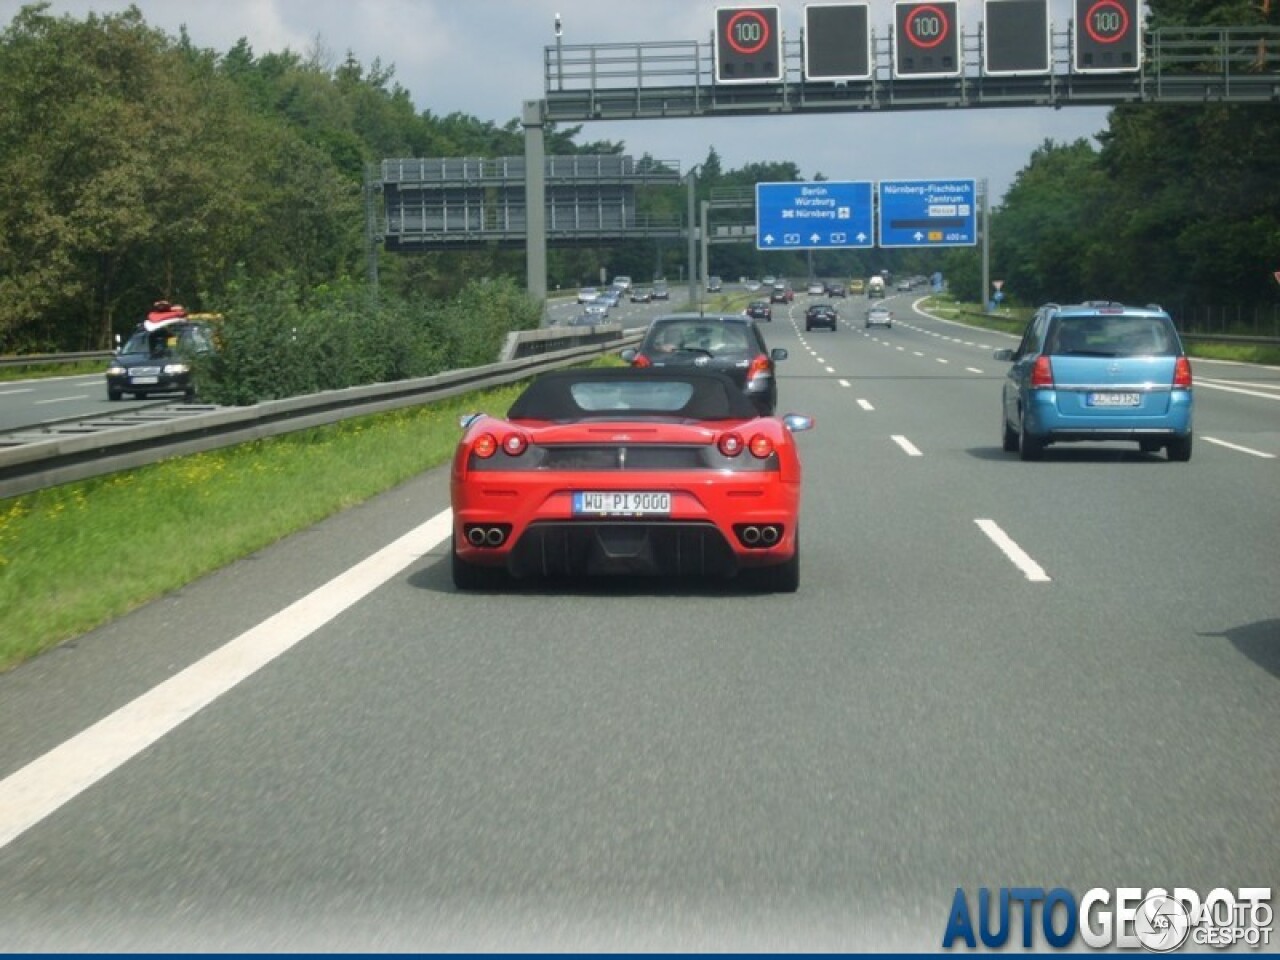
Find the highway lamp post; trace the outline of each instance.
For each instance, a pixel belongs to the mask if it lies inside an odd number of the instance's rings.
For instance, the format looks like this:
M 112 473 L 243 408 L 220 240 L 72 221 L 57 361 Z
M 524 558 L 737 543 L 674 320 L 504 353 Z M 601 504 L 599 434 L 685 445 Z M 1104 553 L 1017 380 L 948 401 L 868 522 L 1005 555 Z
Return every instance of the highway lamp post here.
M 984 177 L 979 184 L 979 229 L 981 236 L 981 292 L 983 313 L 987 312 L 991 302 L 990 259 L 990 224 L 988 194 L 988 181 Z
M 698 301 L 698 280 L 696 206 L 696 197 L 697 175 L 701 165 L 696 164 L 691 166 L 686 176 L 687 190 L 686 228 L 687 238 L 687 255 L 689 290 L 689 309 L 696 309 Z
M 709 277 L 708 251 L 709 239 L 708 217 L 710 204 L 708 200 L 702 200 L 700 206 L 700 228 L 699 232 L 700 238 L 700 272 L 704 285 Z

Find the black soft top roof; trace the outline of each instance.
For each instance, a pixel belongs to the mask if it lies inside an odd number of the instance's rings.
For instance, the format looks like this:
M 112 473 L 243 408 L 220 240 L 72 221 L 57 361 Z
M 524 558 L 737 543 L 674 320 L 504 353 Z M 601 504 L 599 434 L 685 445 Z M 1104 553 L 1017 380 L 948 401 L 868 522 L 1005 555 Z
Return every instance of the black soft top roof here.
M 579 369 L 549 372 L 536 378 L 516 400 L 508 411 L 508 419 L 570 421 L 591 418 L 650 416 L 699 420 L 751 419 L 760 416 L 756 408 L 729 377 L 721 373 L 694 370 L 670 371 L 624 367 Z M 686 403 L 678 409 L 587 410 L 575 401 L 572 387 L 582 383 L 619 384 L 656 381 L 690 384 L 692 391 Z

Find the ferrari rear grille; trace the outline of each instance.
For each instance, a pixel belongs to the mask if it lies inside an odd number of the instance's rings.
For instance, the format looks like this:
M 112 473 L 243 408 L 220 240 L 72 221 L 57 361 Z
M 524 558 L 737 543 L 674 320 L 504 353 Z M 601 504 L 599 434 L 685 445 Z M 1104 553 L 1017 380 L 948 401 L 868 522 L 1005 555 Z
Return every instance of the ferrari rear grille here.
M 514 545 L 510 558 L 510 571 L 517 576 L 567 576 L 593 574 L 730 576 L 736 571 L 737 563 L 734 552 L 714 524 L 702 521 L 686 522 L 667 521 L 573 522 L 546 521 L 532 524 Z
M 542 465 L 543 469 L 571 471 L 645 470 L 690 470 L 707 469 L 711 467 L 705 454 L 709 448 L 705 446 L 612 445 L 608 446 L 546 446 Z

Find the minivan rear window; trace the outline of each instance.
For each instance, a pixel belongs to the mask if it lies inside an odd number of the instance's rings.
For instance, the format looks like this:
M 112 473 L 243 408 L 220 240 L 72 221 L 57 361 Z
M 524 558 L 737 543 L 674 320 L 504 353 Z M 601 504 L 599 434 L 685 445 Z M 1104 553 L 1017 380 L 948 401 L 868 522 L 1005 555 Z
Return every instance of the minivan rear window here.
M 1147 315 L 1113 314 L 1115 315 L 1059 316 L 1049 333 L 1047 353 L 1058 355 L 1119 357 L 1136 356 L 1174 356 L 1180 353 L 1177 337 L 1172 325 L 1166 318 Z

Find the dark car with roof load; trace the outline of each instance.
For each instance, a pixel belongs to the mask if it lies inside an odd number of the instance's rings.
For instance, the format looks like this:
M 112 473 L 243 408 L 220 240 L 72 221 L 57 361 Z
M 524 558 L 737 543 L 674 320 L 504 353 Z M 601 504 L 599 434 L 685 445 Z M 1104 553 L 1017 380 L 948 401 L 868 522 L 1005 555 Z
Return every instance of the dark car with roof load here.
M 140 399 L 153 394 L 181 394 L 188 403 L 196 399 L 195 367 L 199 360 L 212 354 L 215 346 L 211 325 L 205 322 L 182 319 L 166 322 L 152 329 L 140 325 L 112 359 L 106 371 L 108 400 L 117 401 L 129 393 Z

